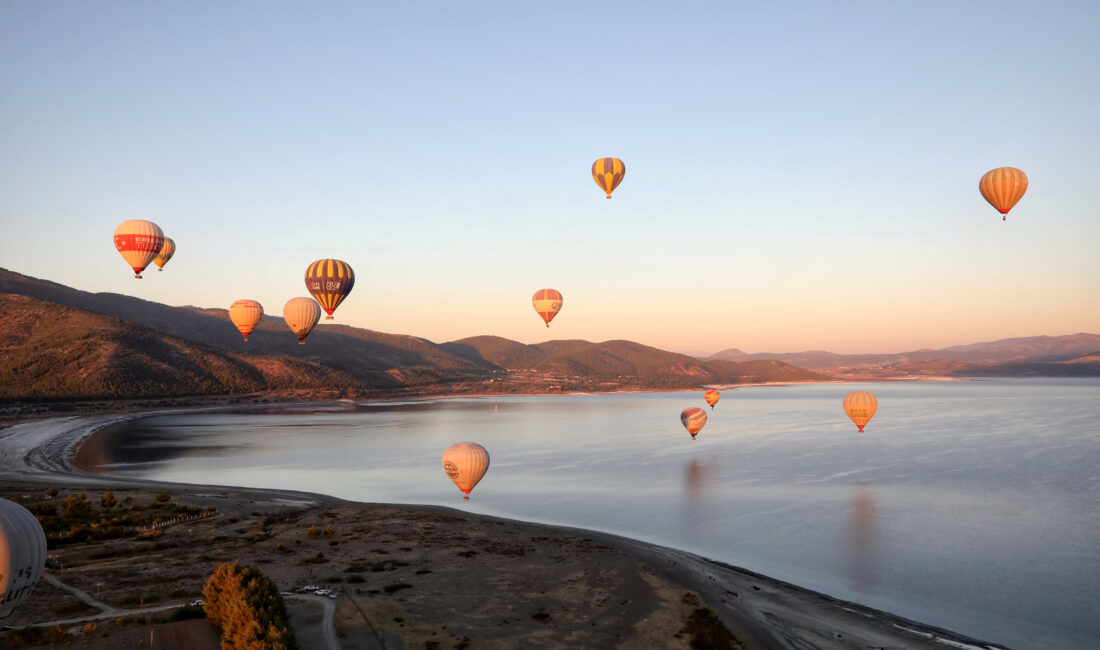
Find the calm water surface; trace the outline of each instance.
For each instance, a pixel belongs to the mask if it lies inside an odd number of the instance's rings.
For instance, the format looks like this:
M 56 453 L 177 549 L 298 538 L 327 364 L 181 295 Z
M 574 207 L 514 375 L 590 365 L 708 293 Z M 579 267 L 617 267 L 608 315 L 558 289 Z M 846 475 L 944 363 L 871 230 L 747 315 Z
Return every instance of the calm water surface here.
M 151 417 L 109 429 L 88 444 L 89 456 L 102 460 L 95 470 L 163 480 L 308 490 L 360 501 L 439 504 L 494 515 L 603 530 L 695 552 L 840 597 L 1017 648 L 1097 648 L 1100 638 L 1100 380 L 997 380 L 968 382 L 754 387 L 726 390 L 696 442 L 679 426 L 679 411 L 688 406 L 704 406 L 701 393 L 487 398 Z M 490 469 L 467 503 L 442 471 L 440 457 L 447 445 L 464 440 L 479 442 L 491 453 Z M 863 389 L 878 395 L 879 411 L 861 435 L 845 416 L 840 403 L 846 392 Z

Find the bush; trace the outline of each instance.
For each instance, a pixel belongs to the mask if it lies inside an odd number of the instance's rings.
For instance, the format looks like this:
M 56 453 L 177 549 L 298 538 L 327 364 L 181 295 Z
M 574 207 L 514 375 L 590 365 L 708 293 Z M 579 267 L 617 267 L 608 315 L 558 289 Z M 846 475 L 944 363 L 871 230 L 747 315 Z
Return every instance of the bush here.
M 165 503 L 171 500 L 171 495 L 167 493 L 158 493 L 155 497 L 156 501 L 160 503 Z
M 307 531 L 307 535 L 312 538 L 320 534 L 320 529 L 315 525 L 311 525 Z

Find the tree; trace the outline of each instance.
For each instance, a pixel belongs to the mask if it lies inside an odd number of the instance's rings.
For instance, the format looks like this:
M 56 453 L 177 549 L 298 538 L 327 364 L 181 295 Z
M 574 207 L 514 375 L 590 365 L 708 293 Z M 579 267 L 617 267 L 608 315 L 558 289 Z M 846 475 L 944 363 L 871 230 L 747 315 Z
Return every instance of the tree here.
M 117 502 L 113 494 L 110 490 L 104 493 L 102 499 L 101 504 L 104 509 L 109 509 L 113 507 Z
M 236 562 L 217 566 L 204 588 L 204 609 L 209 620 L 220 630 L 223 650 L 296 650 L 297 646 L 293 632 L 289 625 L 285 605 L 276 585 L 254 566 L 242 568 Z

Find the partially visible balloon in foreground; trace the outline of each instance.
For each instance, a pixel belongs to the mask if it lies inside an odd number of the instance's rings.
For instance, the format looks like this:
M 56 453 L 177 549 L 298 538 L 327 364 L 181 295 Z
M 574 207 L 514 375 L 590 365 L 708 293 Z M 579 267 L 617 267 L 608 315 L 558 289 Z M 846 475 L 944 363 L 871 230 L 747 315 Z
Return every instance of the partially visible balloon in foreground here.
M 298 338 L 300 344 L 304 344 L 306 338 L 320 319 L 321 309 L 317 302 L 310 298 L 304 297 L 297 297 L 289 300 L 284 306 L 283 315 L 287 325 Z
M 137 279 L 141 279 L 141 273 L 158 254 L 164 243 L 164 234 L 160 227 L 151 221 L 134 219 L 123 222 L 116 229 L 114 233 L 114 243 L 118 251 L 133 270 Z
M 1009 167 L 1001 167 L 990 171 L 983 175 L 979 183 L 979 188 L 982 195 L 991 205 L 1004 215 L 1008 213 L 1023 196 L 1028 187 L 1028 180 L 1026 174 L 1017 168 Z M 1003 220 L 1007 219 L 1005 215 Z
M 848 394 L 843 401 L 843 406 L 846 413 L 857 426 L 860 432 L 863 432 L 864 427 L 874 415 L 877 409 L 877 400 L 874 395 L 869 392 L 863 391 L 856 391 Z
M 593 178 L 597 184 L 606 194 L 607 199 L 612 199 L 612 193 L 621 182 L 625 175 L 625 165 L 620 159 L 611 157 L 605 157 L 595 161 L 592 166 L 592 174 Z
M 442 465 L 446 474 L 465 495 L 463 500 L 468 500 L 470 492 L 484 476 L 489 466 L 490 461 L 489 456 L 485 448 L 479 444 L 470 442 L 460 442 L 452 445 L 445 450 L 442 457 Z
M 703 409 L 695 407 L 689 407 L 682 411 L 680 418 L 683 425 L 691 435 L 693 440 L 707 422 L 707 414 Z
M 351 291 L 355 282 L 354 272 L 347 263 L 336 259 L 321 259 L 310 264 L 305 273 L 305 284 L 310 293 L 320 304 L 327 314 L 326 320 L 332 320 L 334 310 L 338 307 Z
M 154 263 L 158 266 L 158 271 L 162 271 L 164 266 L 171 258 L 174 254 L 176 247 L 173 240 L 171 238 L 165 237 L 164 242 L 158 254 L 154 259 Z
M 720 399 L 720 392 L 714 389 L 710 389 L 705 392 L 704 397 L 705 401 L 713 410 L 714 406 L 718 403 Z
M 47 553 L 47 546 L 44 532 L 35 515 L 21 505 L 0 497 L 0 619 L 6 618 L 29 598 L 43 572 Z
M 263 314 L 263 309 L 259 302 L 248 299 L 242 299 L 234 302 L 229 309 L 229 316 L 234 325 L 238 328 L 246 341 L 249 335 L 262 318 Z
M 553 289 L 540 289 L 533 295 L 532 302 L 535 310 L 545 322 L 548 328 L 550 322 L 556 315 L 563 305 L 562 295 L 557 291 Z

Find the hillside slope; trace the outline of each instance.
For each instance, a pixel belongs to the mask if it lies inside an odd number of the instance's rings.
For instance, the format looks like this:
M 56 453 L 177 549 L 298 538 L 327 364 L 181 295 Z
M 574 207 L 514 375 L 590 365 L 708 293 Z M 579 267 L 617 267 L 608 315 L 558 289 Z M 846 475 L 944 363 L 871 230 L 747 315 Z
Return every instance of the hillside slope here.
M 182 396 L 193 395 L 236 394 L 277 389 L 362 388 L 365 383 L 344 373 L 311 362 L 281 357 L 256 357 L 226 353 L 157 332 L 145 326 L 25 296 L 0 294 L 0 312 L 4 313 L 7 335 L 0 343 L 0 398 L 82 398 L 87 399 Z

